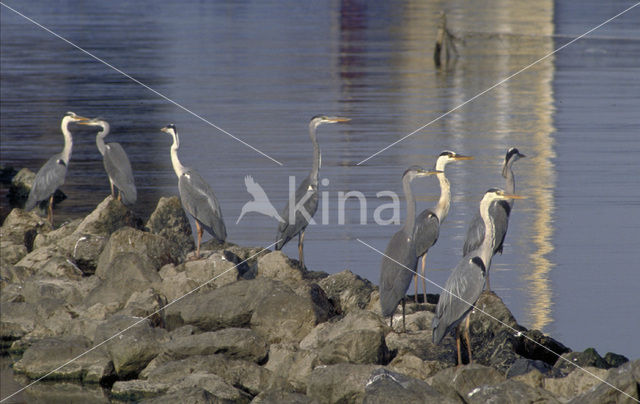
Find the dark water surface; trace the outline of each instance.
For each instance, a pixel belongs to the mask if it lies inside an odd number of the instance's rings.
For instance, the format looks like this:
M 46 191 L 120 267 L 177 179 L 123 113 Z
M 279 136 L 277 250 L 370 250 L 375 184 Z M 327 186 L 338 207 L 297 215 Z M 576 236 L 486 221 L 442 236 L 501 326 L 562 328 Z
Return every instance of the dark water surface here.
M 252 175 L 280 211 L 286 202 L 289 174 L 300 180 L 309 173 L 312 151 L 307 129 L 308 118 L 321 113 L 351 117 L 350 124 L 322 126 L 318 134 L 324 159 L 320 176 L 330 181 L 321 189 L 330 209 L 305 234 L 305 256 L 308 267 L 333 273 L 347 268 L 377 283 L 381 256 L 356 241 L 360 239 L 382 250 L 398 226 L 377 226 L 373 220 L 374 209 L 390 199 L 375 197 L 380 190 L 401 193 L 400 175 L 411 163 L 431 167 L 443 148 L 475 156 L 475 160 L 450 164 L 446 171 L 452 187 L 454 205 L 428 258 L 429 278 L 442 285 L 459 258 L 466 226 L 486 188 L 505 185 L 499 171 L 506 148 L 516 146 L 529 157 L 515 164 L 517 191 L 529 198 L 515 205 L 503 255 L 493 259 L 492 286 L 524 326 L 539 328 L 578 351 L 593 345 L 602 353 L 612 351 L 640 358 L 639 330 L 640 156 L 640 6 L 357 167 L 359 162 L 633 4 L 629 2 L 482 1 L 476 2 L 339 2 L 127 2 L 6 2 L 21 12 L 283 163 L 278 165 L 5 8 L 1 7 L 0 156 L 3 165 L 38 169 L 50 155 L 62 149 L 59 121 L 68 109 L 84 116 L 102 116 L 112 124 L 111 141 L 120 141 L 131 159 L 139 191 L 138 214 L 149 215 L 160 196 L 177 194 L 177 181 L 169 161 L 170 138 L 158 129 L 173 121 L 181 134 L 180 158 L 209 180 L 222 206 L 231 242 L 265 246 L 275 241 L 277 222 L 252 212 L 235 225 L 242 205 L 250 199 L 243 177 Z M 90 212 L 109 192 L 93 131 L 75 129 L 74 148 L 64 192 L 70 197 L 56 209 L 58 223 Z M 432 63 L 432 49 L 439 10 L 446 8 L 451 29 L 464 40 L 456 65 L 438 71 Z M 339 224 L 338 194 L 358 190 L 367 197 L 366 224 L 360 224 L 360 207 L 356 199 L 348 200 L 344 226 Z M 428 178 L 414 183 L 419 210 L 433 205 L 438 197 L 437 181 Z M 297 255 L 295 241 L 285 247 L 286 254 Z

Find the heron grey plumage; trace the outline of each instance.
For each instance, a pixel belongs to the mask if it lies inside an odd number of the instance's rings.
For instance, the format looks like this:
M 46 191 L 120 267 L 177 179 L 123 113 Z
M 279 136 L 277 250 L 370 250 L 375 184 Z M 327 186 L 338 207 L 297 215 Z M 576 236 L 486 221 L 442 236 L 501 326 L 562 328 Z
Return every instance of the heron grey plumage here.
M 177 153 L 179 146 L 179 136 L 175 125 L 170 124 L 160 129 L 174 138 L 171 148 L 171 159 L 174 170 L 178 178 L 178 186 L 182 204 L 184 208 L 195 220 L 197 231 L 197 243 L 196 258 L 199 258 L 200 247 L 204 228 L 216 241 L 221 243 L 225 241 L 227 236 L 226 229 L 223 219 L 221 209 L 213 191 L 207 182 L 194 170 L 188 167 L 183 166 L 179 160 Z
M 419 261 L 421 258 L 421 267 L 420 272 L 422 276 L 422 283 L 424 298 L 424 302 L 427 302 L 425 272 L 426 255 L 430 247 L 434 245 L 438 239 L 440 226 L 446 218 L 450 209 L 451 195 L 450 184 L 445 175 L 445 166 L 452 161 L 469 160 L 474 158 L 470 156 L 466 156 L 447 150 L 441 152 L 436 161 L 435 170 L 441 172 L 437 174 L 440 187 L 440 197 L 438 203 L 432 210 L 428 209 L 422 211 L 416 218 L 414 230 L 414 238 L 416 246 L 416 254 Z M 418 302 L 418 274 L 414 275 L 415 293 L 415 301 Z
M 25 207 L 27 211 L 31 210 L 40 202 L 49 199 L 48 208 L 48 220 L 53 226 L 53 213 L 52 209 L 53 201 L 53 195 L 57 189 L 64 184 L 68 166 L 72 152 L 73 142 L 72 135 L 68 127 L 70 123 L 83 121 L 89 119 L 68 111 L 63 118 L 61 124 L 61 128 L 64 138 L 64 147 L 62 151 L 54 155 L 38 170 L 31 188 L 29 194 Z
M 415 212 L 415 200 L 411 188 L 411 182 L 416 178 L 435 174 L 439 171 L 432 170 L 428 171 L 418 166 L 412 166 L 402 175 L 402 184 L 407 206 L 407 215 L 403 227 L 393 235 L 386 248 L 382 261 L 380 273 L 380 301 L 383 317 L 391 317 L 390 325 L 392 325 L 393 316 L 398 304 L 402 299 L 403 313 L 403 327 L 405 319 L 404 307 L 406 292 L 410 284 L 416 269 L 418 258 L 415 251 L 416 247 L 414 236 Z
M 502 254 L 504 242 L 508 228 L 510 213 L 514 203 L 513 199 L 499 200 L 495 202 L 490 206 L 489 211 L 495 226 L 495 244 L 493 247 L 493 256 L 498 252 Z M 479 211 L 478 210 L 473 218 L 467 231 L 463 248 L 463 256 L 478 248 L 483 241 L 485 229 L 484 224 Z M 512 166 L 515 161 L 526 156 L 520 153 L 518 149 L 512 147 L 507 151 L 503 165 L 502 171 L 502 175 L 505 179 L 505 193 L 510 194 L 515 194 L 515 181 L 512 169 Z M 490 290 L 489 273 L 487 273 L 486 286 L 487 290 Z
M 105 143 L 104 139 L 110 133 L 110 126 L 108 122 L 99 118 L 95 118 L 88 121 L 79 122 L 80 125 L 95 126 L 103 128 L 96 136 L 96 144 L 99 151 L 103 157 L 103 164 L 108 176 L 110 184 L 112 197 L 115 198 L 114 186 L 118 188 L 118 199 L 127 205 L 133 205 L 137 199 L 137 192 L 130 161 L 126 153 L 120 144 L 115 142 L 109 143 Z
M 321 154 L 316 134 L 318 125 L 329 123 L 337 123 L 351 121 L 347 118 L 319 115 L 313 117 L 309 124 L 309 134 L 313 145 L 314 155 L 311 172 L 301 183 L 296 190 L 295 195 L 290 195 L 287 203 L 281 215 L 283 221 L 279 222 L 275 250 L 281 250 L 285 244 L 297 235 L 299 236 L 298 248 L 300 265 L 304 267 L 303 243 L 305 230 L 317 210 L 319 197 L 318 196 L 318 174 L 321 163 Z
M 501 189 L 492 188 L 485 193 L 480 203 L 480 212 L 485 228 L 485 232 L 481 246 L 465 255 L 459 262 L 447 280 L 440 296 L 432 323 L 433 333 L 433 343 L 439 344 L 447 333 L 456 329 L 457 326 L 468 314 L 482 293 L 485 281 L 485 277 L 490 267 L 493 254 L 493 247 L 495 240 L 495 230 L 493 219 L 489 213 L 489 207 L 495 200 L 518 199 L 523 197 L 506 193 Z M 470 362 L 472 360 L 467 316 L 467 325 L 465 332 Z M 461 364 L 460 341 L 460 336 L 456 334 L 456 339 L 458 351 L 458 364 Z

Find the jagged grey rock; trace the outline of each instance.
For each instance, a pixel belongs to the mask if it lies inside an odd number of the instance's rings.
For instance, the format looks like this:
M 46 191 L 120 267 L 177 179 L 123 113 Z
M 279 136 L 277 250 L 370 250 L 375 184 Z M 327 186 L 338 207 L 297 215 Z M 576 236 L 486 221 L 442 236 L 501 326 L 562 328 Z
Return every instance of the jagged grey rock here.
M 384 369 L 378 369 L 372 373 L 366 385 L 365 394 L 363 401 L 364 404 L 381 404 L 395 402 L 435 402 L 449 404 L 459 402 L 442 394 L 423 381 L 395 372 Z
M 409 376 L 418 379 L 425 381 L 430 377 L 434 375 L 441 370 L 449 366 L 449 365 L 443 362 L 428 360 L 425 361 L 410 353 L 406 353 L 397 356 L 389 363 L 388 368 L 392 370 Z
M 300 349 L 297 343 L 282 343 L 280 344 L 272 344 L 269 348 L 268 361 L 265 367 L 274 373 L 281 375 L 292 384 L 296 391 L 302 393 L 306 392 L 308 380 L 309 376 L 315 367 L 319 365 L 318 353 L 313 350 Z
M 378 365 L 364 364 L 352 364 L 342 363 L 323 367 L 320 366 L 314 369 L 309 378 L 307 390 L 307 395 L 321 403 L 351 403 L 360 402 L 364 399 L 366 383 L 374 371 L 382 367 Z
M 19 245 L 24 245 L 28 251 L 32 250 L 35 238 L 38 234 L 50 232 L 53 228 L 46 219 L 39 216 L 33 212 L 28 212 L 21 209 L 13 209 L 5 219 L 0 230 L 0 240 Z
M 508 403 L 515 403 L 530 404 L 543 402 L 552 404 L 560 402 L 550 393 L 542 388 L 535 388 L 514 379 L 510 379 L 498 384 L 480 386 L 470 392 L 464 396 L 466 402 L 470 404 L 491 402 Z
M 607 375 L 607 370 L 588 366 L 583 368 L 590 373 L 582 371 L 572 372 L 564 378 L 545 378 L 543 382 L 543 387 L 554 395 L 559 398 L 568 400 L 585 392 L 597 384 L 602 383 L 594 375 L 602 379 L 605 379 Z
M 189 221 L 182 207 L 180 200 L 176 195 L 171 197 L 161 197 L 154 211 L 150 216 L 145 226 L 148 231 L 164 238 L 170 242 L 176 247 L 179 260 L 183 260 L 189 252 L 195 250 L 195 245 Z
M 493 368 L 477 364 L 472 364 L 457 368 L 451 367 L 444 369 L 427 380 L 432 387 L 451 398 L 455 399 L 455 395 L 452 390 L 466 401 L 470 393 L 484 386 L 495 385 L 505 380 L 505 376 Z
M 223 353 L 226 357 L 234 359 L 242 359 L 260 363 L 265 359 L 268 353 L 268 346 L 263 338 L 259 336 L 251 329 L 235 328 L 227 328 L 213 332 L 205 332 L 200 334 L 179 336 L 171 339 L 163 345 L 163 350 L 171 356 L 177 358 L 182 358 L 195 355 L 208 355 L 212 354 Z
M 299 282 L 304 278 L 307 271 L 294 264 L 282 251 L 274 251 L 260 257 L 257 261 L 257 277 L 265 277 L 279 280 L 289 284 Z
M 340 311 L 347 313 L 352 310 L 356 310 L 365 309 L 369 303 L 371 298 L 371 294 L 374 289 L 374 285 L 368 280 L 362 278 L 348 270 L 345 270 L 336 274 L 332 274 L 318 282 L 319 286 L 324 290 L 329 298 L 339 307 Z

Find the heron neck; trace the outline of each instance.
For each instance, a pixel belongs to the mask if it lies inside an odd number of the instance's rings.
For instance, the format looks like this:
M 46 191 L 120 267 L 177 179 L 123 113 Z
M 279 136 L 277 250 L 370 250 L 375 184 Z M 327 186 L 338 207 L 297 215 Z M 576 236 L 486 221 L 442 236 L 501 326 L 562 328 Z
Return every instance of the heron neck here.
M 179 146 L 179 138 L 176 132 L 173 136 L 173 143 L 171 147 L 171 159 L 174 170 L 177 176 L 179 177 L 187 170 L 181 163 L 178 157 L 177 153 Z
M 513 160 L 504 163 L 502 174 L 505 179 L 505 192 L 508 194 L 515 194 L 515 180 L 512 169 Z M 511 207 L 513 206 L 514 200 L 509 198 L 507 201 Z
M 412 191 L 409 178 L 405 177 L 403 180 L 403 189 L 406 201 L 407 210 L 407 214 L 405 223 L 403 229 L 408 234 L 412 234 L 415 223 L 415 200 Z
M 313 145 L 314 153 L 313 161 L 312 166 L 312 170 L 310 176 L 312 185 L 317 186 L 318 182 L 318 177 L 319 169 L 321 166 L 321 151 L 317 139 L 316 130 L 317 126 L 315 124 L 311 123 L 309 127 L 309 131 L 311 140 Z
M 445 220 L 448 214 L 450 209 L 451 195 L 450 184 L 444 173 L 436 174 L 440 184 L 440 197 L 438 202 L 435 208 L 434 207 L 434 212 L 438 218 L 441 224 Z
M 99 131 L 96 137 L 96 144 L 99 151 L 103 156 L 105 153 L 105 148 L 106 150 L 104 138 L 109 134 L 109 129 L 110 129 L 109 125 L 105 123 L 102 130 L 103 131 Z
M 71 117 L 66 116 L 62 121 L 61 125 L 61 129 L 64 137 L 64 147 L 61 154 L 61 159 L 68 165 L 72 151 L 73 143 L 72 135 L 68 127 L 68 126 L 72 119 Z
M 495 231 L 494 222 L 489 212 L 489 207 L 491 203 L 487 198 L 483 198 L 480 204 L 480 212 L 485 228 L 484 238 L 479 250 L 479 255 L 485 265 L 487 272 L 491 263 L 491 259 L 493 255 L 493 247 L 495 243 Z

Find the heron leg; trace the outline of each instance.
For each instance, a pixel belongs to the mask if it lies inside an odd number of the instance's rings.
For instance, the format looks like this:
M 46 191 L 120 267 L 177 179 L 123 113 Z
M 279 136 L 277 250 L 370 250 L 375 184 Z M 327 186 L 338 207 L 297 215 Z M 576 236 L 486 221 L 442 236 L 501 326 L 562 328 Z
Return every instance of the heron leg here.
M 304 230 L 302 230 L 299 234 L 299 241 L 298 245 L 299 253 L 299 261 L 302 268 L 305 268 L 304 261 L 303 246 L 304 234 Z
M 473 361 L 472 360 L 472 356 L 470 338 L 469 330 L 470 326 L 470 314 L 468 314 L 465 323 L 465 335 L 467 346 L 468 351 L 469 363 L 470 365 Z
M 197 220 L 194 222 L 196 223 L 197 233 L 197 242 L 196 259 L 201 257 L 199 252 L 203 233 L 203 229 L 202 228 L 199 224 Z
M 114 185 L 111 179 L 109 179 L 111 191 L 111 195 L 114 200 L 115 198 L 115 194 Z
M 406 332 L 405 312 L 405 308 L 406 300 L 403 296 L 402 301 L 402 314 L 403 328 L 403 332 L 407 333 Z
M 412 277 L 414 278 L 415 292 L 414 299 L 416 304 L 417 302 L 418 304 L 418 275 L 416 274 Z
M 488 271 L 486 275 L 486 277 L 485 290 L 489 292 L 491 291 L 490 284 L 490 271 Z
M 459 367 L 462 365 L 461 350 L 461 337 L 459 332 L 458 331 L 458 327 L 456 327 L 455 330 L 455 334 L 457 350 L 457 358 L 458 360 L 457 367 Z
M 122 201 L 122 194 L 120 190 L 118 190 L 118 201 Z
M 424 303 L 427 303 L 426 281 L 425 273 L 426 253 L 422 258 L 421 268 L 422 282 L 423 291 L 424 299 Z
M 49 199 L 48 210 L 48 214 L 47 216 L 50 223 L 53 228 L 53 213 L 52 209 L 54 197 L 53 194 L 52 194 Z

